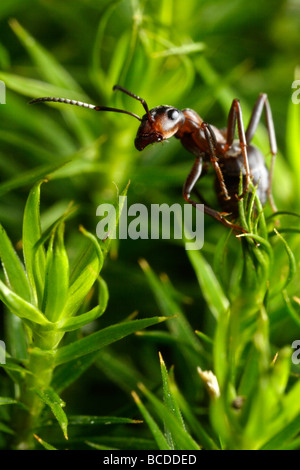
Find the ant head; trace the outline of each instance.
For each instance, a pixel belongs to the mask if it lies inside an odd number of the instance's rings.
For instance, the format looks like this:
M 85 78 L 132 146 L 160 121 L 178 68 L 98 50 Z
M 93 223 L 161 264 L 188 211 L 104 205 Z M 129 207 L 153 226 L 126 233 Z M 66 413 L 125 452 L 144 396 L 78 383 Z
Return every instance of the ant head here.
M 135 147 L 141 151 L 148 145 L 156 142 L 160 142 L 169 138 L 176 134 L 179 129 L 181 128 L 185 121 L 185 117 L 182 111 L 170 106 L 163 105 L 153 108 L 144 115 L 140 124 L 135 141 Z
M 146 114 L 141 118 L 137 115 L 126 110 L 102 106 L 97 106 L 79 101 L 64 98 L 48 97 L 37 98 L 30 101 L 30 104 L 40 102 L 56 102 L 69 104 L 87 108 L 97 111 L 107 111 L 121 113 L 129 115 L 137 119 L 141 122 L 135 141 L 135 145 L 138 150 L 142 150 L 151 143 L 163 141 L 176 134 L 185 122 L 185 117 L 182 111 L 170 106 L 159 106 L 149 110 L 148 106 L 145 100 L 118 85 L 114 85 L 113 90 L 119 90 L 133 98 L 140 101 L 146 112 Z

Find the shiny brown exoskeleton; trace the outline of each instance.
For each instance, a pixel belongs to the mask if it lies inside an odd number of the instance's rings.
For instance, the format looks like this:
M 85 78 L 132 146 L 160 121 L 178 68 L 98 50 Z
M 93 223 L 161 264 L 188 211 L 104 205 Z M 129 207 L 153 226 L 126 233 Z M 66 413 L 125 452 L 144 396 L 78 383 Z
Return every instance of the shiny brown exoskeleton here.
M 183 196 L 186 201 L 197 208 L 203 208 L 204 212 L 213 217 L 224 225 L 239 231 L 246 232 L 243 228 L 229 221 L 225 216 L 238 217 L 238 200 L 244 197 L 249 188 L 250 180 L 257 189 L 257 194 L 263 206 L 269 198 L 272 209 L 275 210 L 271 189 L 274 160 L 277 150 L 276 138 L 270 105 L 266 94 L 260 94 L 253 109 L 248 126 L 245 133 L 242 117 L 242 111 L 238 100 L 234 98 L 229 113 L 226 130 L 221 130 L 203 121 L 197 113 L 191 109 L 180 110 L 174 107 L 165 105 L 149 109 L 145 100 L 123 88 L 116 85 L 113 90 L 119 90 L 125 93 L 141 102 L 146 112 L 142 118 L 128 111 L 120 109 L 93 105 L 73 100 L 49 97 L 33 99 L 30 103 L 49 101 L 60 102 L 89 108 L 98 111 L 109 111 L 123 113 L 130 115 L 141 121 L 135 140 L 135 147 L 140 151 L 150 144 L 164 141 L 173 136 L 181 140 L 182 145 L 195 156 L 194 164 L 183 186 Z M 191 199 L 191 192 L 196 190 L 195 185 L 204 173 L 202 169 L 211 163 L 216 173 L 215 187 L 222 213 L 208 206 L 201 194 L 197 193 L 203 205 Z M 268 171 L 262 153 L 250 143 L 256 131 L 263 109 L 265 113 L 265 117 L 267 126 L 272 157 L 270 171 Z M 243 192 L 238 196 L 241 173 L 243 177 Z M 234 140 L 236 125 L 237 126 L 239 140 Z

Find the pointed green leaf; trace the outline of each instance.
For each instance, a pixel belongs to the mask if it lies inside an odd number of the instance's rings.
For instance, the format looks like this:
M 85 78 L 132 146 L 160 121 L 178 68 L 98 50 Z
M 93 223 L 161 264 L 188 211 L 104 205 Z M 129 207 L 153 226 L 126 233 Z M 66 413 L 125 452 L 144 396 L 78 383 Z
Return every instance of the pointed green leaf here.
M 107 5 L 102 12 L 97 30 L 92 53 L 92 75 L 94 79 L 96 87 L 105 95 L 107 92 L 107 82 L 108 80 L 106 71 L 104 72 L 101 65 L 102 46 L 106 28 L 108 20 L 113 13 L 116 7 L 120 0 L 114 0 Z M 113 48 L 118 50 L 118 45 Z M 110 62 L 114 62 L 112 57 Z M 111 85 L 109 90 L 111 92 Z M 115 83 L 114 81 L 109 83 Z M 121 66 L 123 63 L 121 61 Z
M 117 202 L 114 207 L 115 207 L 116 215 L 115 219 L 111 225 L 111 232 L 113 233 L 117 233 L 117 228 L 119 224 L 123 209 L 126 201 L 127 193 L 129 187 L 130 181 L 129 181 L 127 185 L 123 191 L 121 192 Z M 99 240 L 99 243 L 104 254 L 104 257 L 108 253 L 111 247 L 112 241 L 116 241 L 109 237 L 104 240 Z
M 177 47 L 171 47 L 166 49 L 162 51 L 153 52 L 151 55 L 155 58 L 166 57 L 174 55 L 183 55 L 191 53 L 196 52 L 202 51 L 206 46 L 204 43 L 200 42 L 194 42 L 196 43 L 185 44 L 181 46 Z
M 163 389 L 163 396 L 164 402 L 166 406 L 169 410 L 177 419 L 185 430 L 185 425 L 183 420 L 179 406 L 170 389 L 169 379 L 167 369 L 160 353 L 160 362 L 162 379 Z M 170 431 L 167 426 L 165 426 L 166 430 L 166 437 L 169 444 L 172 448 L 176 448 L 174 442 L 176 442 L 176 437 L 173 437 Z
M 43 447 L 47 450 L 58 450 L 50 444 L 45 441 L 35 434 L 34 433 L 34 437 L 42 446 Z
M 145 259 L 140 260 L 140 265 L 144 272 L 151 288 L 156 298 L 158 304 L 161 309 L 163 314 L 172 317 L 177 316 L 167 324 L 174 335 L 185 344 L 189 345 L 191 349 L 197 352 L 197 362 L 199 359 L 199 353 L 201 353 L 201 346 L 195 334 L 178 303 L 170 296 L 169 287 L 165 287 L 164 283 L 157 277 Z
M 13 247 L 11 242 L 8 237 L 3 227 L 0 224 L 0 255 L 5 274 L 9 287 L 17 294 L 25 300 L 30 301 L 31 297 L 31 293 L 30 288 L 26 274 L 23 266 Z
M 163 394 L 164 402 L 169 410 L 170 410 L 182 425 L 184 427 L 185 427 L 181 412 L 178 404 L 175 397 L 174 397 L 170 388 L 170 385 L 168 373 L 166 366 L 162 357 L 160 353 L 160 362 L 162 379 L 163 389 Z
M 109 295 L 107 285 L 103 279 L 99 278 L 100 287 L 99 304 L 94 308 L 88 312 L 74 317 L 63 319 L 59 322 L 57 326 L 58 330 L 63 331 L 70 331 L 81 328 L 83 326 L 95 320 L 101 316 L 105 312 L 107 305 Z
M 217 318 L 221 315 L 227 310 L 229 306 L 229 302 L 224 293 L 221 286 L 218 281 L 211 267 L 201 254 L 197 251 L 192 250 L 188 250 L 187 253 L 191 263 L 195 271 L 199 284 L 201 288 L 202 294 L 206 301 L 213 315 Z
M 51 321 L 56 322 L 59 318 L 62 311 L 65 305 L 67 297 L 69 284 L 69 260 L 64 246 L 63 235 L 63 223 L 54 232 L 49 244 L 47 252 L 47 256 L 46 273 L 43 306 L 42 310 L 44 311 L 47 318 Z
M 24 213 L 23 226 L 23 249 L 26 268 L 33 295 L 32 301 L 36 306 L 40 300 L 41 302 L 44 284 L 46 260 L 43 246 L 35 247 L 41 236 L 40 217 L 40 187 L 43 181 L 39 181 L 32 189 L 27 200 Z
M 63 213 L 62 215 L 57 218 L 55 216 L 55 219 L 53 223 L 45 230 L 36 245 L 36 248 L 46 243 L 56 231 L 61 224 L 62 224 L 77 211 L 78 207 L 72 205 L 74 204 L 71 202 Z
M 88 336 L 63 347 L 58 350 L 55 359 L 56 365 L 62 364 L 98 350 L 102 348 L 135 332 L 161 322 L 167 319 L 164 317 L 153 317 L 151 318 L 124 322 L 107 327 Z
M 0 298 L 10 311 L 14 314 L 21 318 L 23 318 L 37 324 L 47 326 L 51 326 L 51 322 L 49 322 L 45 316 L 35 307 L 20 297 L 12 291 L 0 280 Z
M 170 382 L 170 388 L 172 391 L 174 397 L 176 397 L 176 401 L 180 407 L 181 410 L 185 418 L 188 427 L 192 430 L 200 444 L 205 450 L 219 450 L 219 448 L 203 426 L 202 422 L 198 418 L 193 408 L 183 396 L 178 389 L 177 385 L 175 383 L 173 376 Z
M 63 432 L 65 439 L 68 439 L 67 431 L 68 423 L 68 419 L 65 413 L 62 408 L 65 404 L 57 394 L 52 388 L 48 388 L 44 390 L 34 389 L 35 392 L 44 403 L 49 406 L 51 410 L 56 418 Z
M 28 340 L 27 335 L 25 330 L 25 326 L 20 318 L 15 315 L 13 315 L 9 312 L 5 312 L 5 336 L 8 350 L 9 350 L 12 357 L 18 360 L 23 360 L 28 358 L 28 350 L 27 352 L 28 344 Z
M 9 397 L 0 397 L 0 406 L 3 405 L 17 404 L 18 402 L 18 401 Z
M 65 331 L 63 332 L 71 331 L 79 329 L 85 325 L 97 319 L 103 312 L 99 306 L 97 306 L 88 312 L 74 317 L 62 319 L 58 324 L 57 327 L 59 331 Z
M 153 406 L 156 412 L 161 419 L 163 419 L 165 425 L 171 433 L 173 437 L 176 449 L 181 450 L 200 450 L 199 446 L 190 435 L 183 427 L 181 421 L 180 423 L 171 411 L 162 403 L 145 387 L 141 385 L 140 388 L 145 395 L 149 400 Z
M 142 422 L 139 420 L 124 417 L 112 416 L 100 416 L 78 415 L 73 415 L 68 417 L 68 426 L 88 426 L 105 425 L 105 426 L 113 424 L 137 424 Z
M 229 333 L 230 317 L 230 311 L 229 309 L 218 317 L 217 327 L 215 332 L 213 356 L 214 360 L 214 370 L 217 377 L 220 388 L 222 390 L 228 376 L 228 370 L 229 366 L 228 361 L 228 349 L 229 339 L 230 331 Z
M 65 318 L 75 314 L 87 294 L 97 279 L 103 264 L 103 255 L 96 238 L 81 227 L 81 232 L 88 238 L 88 246 L 83 249 L 71 274 L 70 279 L 70 286 L 68 292 L 68 298 L 61 317 Z
M 30 371 L 19 365 L 13 362 L 8 359 L 6 359 L 6 363 L 4 364 L 0 364 L 0 368 L 1 367 L 5 370 L 10 371 L 14 371 L 19 373 L 22 378 L 24 378 L 24 375 L 27 374 L 32 374 Z
M 132 392 L 132 394 L 133 398 L 141 413 L 145 421 L 148 425 L 151 432 L 156 442 L 159 449 L 162 450 L 173 450 L 168 443 L 163 433 L 160 429 L 158 425 L 147 409 L 143 404 L 136 392 Z
M 276 234 L 282 242 L 284 244 L 286 252 L 287 252 L 289 263 L 289 271 L 286 279 L 283 285 L 281 288 L 282 292 L 286 288 L 293 278 L 295 276 L 297 268 L 295 257 L 287 242 L 278 231 L 274 228 L 274 230 Z

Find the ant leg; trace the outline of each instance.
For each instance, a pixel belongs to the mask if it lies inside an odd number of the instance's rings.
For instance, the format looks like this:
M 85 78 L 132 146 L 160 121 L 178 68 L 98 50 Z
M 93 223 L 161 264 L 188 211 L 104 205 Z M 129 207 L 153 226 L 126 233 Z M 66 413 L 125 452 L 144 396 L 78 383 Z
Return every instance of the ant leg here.
M 227 149 L 232 145 L 234 138 L 236 122 L 238 129 L 239 140 L 244 162 L 246 180 L 242 195 L 237 198 L 242 199 L 245 195 L 248 190 L 250 181 L 250 173 L 247 149 L 248 140 L 247 140 L 244 128 L 242 116 L 242 112 L 239 100 L 234 99 L 229 113 L 227 124 L 227 132 L 226 147 Z
M 272 210 L 276 213 L 277 209 L 273 199 L 272 192 L 272 182 L 275 159 L 277 152 L 277 145 L 275 132 L 274 125 L 271 108 L 268 99 L 267 95 L 262 93 L 258 98 L 253 109 L 248 126 L 246 132 L 246 140 L 248 145 L 254 136 L 255 133 L 264 108 L 265 113 L 265 117 L 268 133 L 270 148 L 272 156 L 271 163 L 269 171 L 269 175 L 268 196 Z
M 191 199 L 190 199 L 192 190 L 193 191 L 194 187 L 201 175 L 202 169 L 202 157 L 197 157 L 193 165 L 192 169 L 187 178 L 183 187 L 183 196 L 186 201 L 192 205 L 197 209 L 200 210 L 199 203 Z M 232 223 L 225 218 L 223 214 L 211 208 L 205 204 L 203 204 L 203 209 L 204 213 L 212 217 L 223 224 L 225 226 L 240 232 L 246 233 L 246 230 L 239 226 Z
M 208 206 L 208 203 L 200 191 L 194 185 L 193 192 L 197 197 L 200 202 L 201 203 Z M 208 173 L 208 162 L 204 162 L 202 166 L 201 175 L 200 173 L 199 180 Z M 202 159 L 202 154 L 201 157 Z
M 211 127 L 208 123 L 202 122 L 200 128 L 204 131 L 209 150 L 210 159 L 215 171 L 220 184 L 221 190 L 224 196 L 225 200 L 231 200 L 227 190 L 222 172 L 218 162 L 218 159 L 216 153 L 216 148 L 217 144 L 215 135 Z

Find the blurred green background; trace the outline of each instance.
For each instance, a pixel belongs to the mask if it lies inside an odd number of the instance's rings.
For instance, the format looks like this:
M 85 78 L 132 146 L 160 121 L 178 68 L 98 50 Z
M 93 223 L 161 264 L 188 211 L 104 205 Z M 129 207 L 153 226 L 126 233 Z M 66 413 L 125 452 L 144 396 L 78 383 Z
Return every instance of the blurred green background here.
M 272 109 L 279 149 L 272 191 L 279 209 L 299 211 L 300 193 L 299 189 L 300 165 L 299 109 L 291 103 L 292 81 L 300 77 L 299 62 L 300 40 L 300 2 L 295 0 L 254 0 L 250 2 L 217 0 L 143 0 L 106 1 L 102 0 L 5 0 L 0 3 L 0 78 L 7 85 L 6 105 L 0 105 L 0 219 L 16 246 L 21 236 L 21 221 L 27 195 L 34 181 L 51 172 L 50 182 L 42 186 L 41 211 L 45 228 L 73 201 L 78 207 L 77 215 L 66 226 L 66 237 L 71 256 L 80 242 L 77 228 L 80 223 L 94 234 L 97 226 L 96 207 L 103 202 L 114 202 L 129 180 L 128 203 L 183 204 L 182 187 L 194 158 L 184 150 L 178 140 L 172 138 L 169 143 L 150 146 L 140 154 L 133 145 L 138 122 L 125 114 L 99 113 L 58 104 L 29 106 L 28 101 L 35 97 L 52 95 L 88 101 L 95 104 L 120 107 L 141 115 L 143 111 L 140 103 L 120 93 L 113 93 L 112 87 L 117 83 L 144 98 L 150 108 L 162 104 L 193 108 L 208 122 L 221 128 L 226 126 L 227 115 L 233 98 L 240 98 L 246 125 L 258 94 L 263 91 L 268 94 Z M 142 317 L 161 313 L 138 262 L 144 257 L 157 274 L 166 272 L 193 328 L 209 332 L 211 319 L 182 243 L 165 240 L 124 240 L 115 244 L 111 258 L 107 261 L 103 274 L 111 293 L 108 310 L 101 320 L 101 327 L 122 320 L 137 310 Z M 128 393 L 131 385 L 120 387 L 117 376 L 111 373 L 110 360 L 120 358 L 140 373 L 146 383 L 160 384 L 157 350 L 163 352 L 168 364 L 175 363 L 180 385 L 190 394 L 185 365 L 177 355 L 176 346 L 149 338 L 132 337 L 125 340 L 103 354 L 102 360 L 85 374 L 84 379 L 72 386 L 63 397 L 73 413 L 104 415 L 129 406 Z M 205 217 L 205 241 L 202 253 L 212 261 L 216 244 L 226 229 L 213 220 Z M 270 162 L 267 134 L 263 119 L 255 140 Z M 293 326 L 288 324 L 285 330 L 275 329 L 274 336 L 279 346 L 290 342 Z M 201 180 L 202 191 L 215 206 L 212 175 Z

